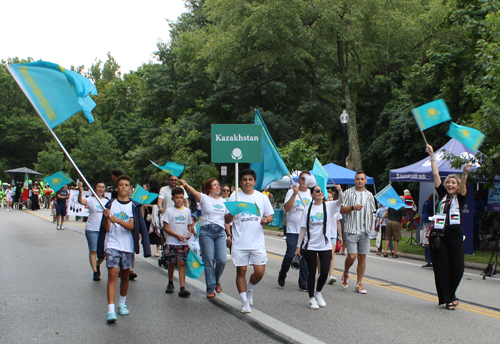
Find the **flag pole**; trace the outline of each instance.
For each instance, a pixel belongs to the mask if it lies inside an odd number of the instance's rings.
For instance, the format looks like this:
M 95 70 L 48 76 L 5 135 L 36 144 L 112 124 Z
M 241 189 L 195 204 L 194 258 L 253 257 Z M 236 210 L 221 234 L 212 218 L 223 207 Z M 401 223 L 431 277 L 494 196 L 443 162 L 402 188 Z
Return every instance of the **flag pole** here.
M 57 136 L 49 125 L 43 117 L 22 85 L 22 83 L 18 79 L 16 74 L 11 71 L 10 65 L 6 64 L 7 70 L 8 70 L 32 105 L 35 110 L 55 139 L 77 172 L 80 176 L 85 182 L 89 189 L 96 198 L 102 207 L 104 208 L 103 204 L 100 200 L 96 193 L 93 189 L 90 184 L 82 173 L 77 166 Z
M 423 137 L 426 144 L 427 146 L 428 144 L 428 143 L 425 135 L 423 131 L 424 130 L 420 130 L 421 133 Z
M 239 165 L 237 161 L 235 164 L 235 200 L 237 203 L 238 199 L 238 192 L 239 184 L 238 186 L 239 178 Z

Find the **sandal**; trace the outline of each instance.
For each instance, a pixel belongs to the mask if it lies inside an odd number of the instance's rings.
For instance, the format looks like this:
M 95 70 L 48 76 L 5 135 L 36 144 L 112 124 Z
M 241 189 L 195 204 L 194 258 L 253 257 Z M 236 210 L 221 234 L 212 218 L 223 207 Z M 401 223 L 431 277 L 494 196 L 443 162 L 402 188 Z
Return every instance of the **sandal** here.
M 388 254 L 386 253 L 385 252 L 383 256 L 385 257 L 388 257 Z
M 392 256 L 392 258 L 399 258 L 398 255 L 393 253 Z
M 455 310 L 455 305 L 454 307 L 453 303 L 449 303 L 451 304 L 446 304 L 446 307 L 444 307 L 448 310 Z
M 458 299 L 453 301 L 452 300 L 452 305 L 456 307 L 459 305 L 459 300 Z
M 381 252 L 377 252 L 376 255 L 381 255 Z

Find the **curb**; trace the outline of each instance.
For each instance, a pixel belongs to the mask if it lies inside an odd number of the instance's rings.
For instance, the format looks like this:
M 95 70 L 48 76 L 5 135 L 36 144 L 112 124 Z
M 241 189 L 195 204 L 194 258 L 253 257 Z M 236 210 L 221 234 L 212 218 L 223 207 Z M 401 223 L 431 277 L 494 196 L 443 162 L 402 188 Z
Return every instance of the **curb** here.
M 474 269 L 482 271 L 486 269 L 487 265 L 487 264 L 468 262 L 464 262 L 466 268 Z M 398 252 L 398 256 L 402 257 L 416 260 L 425 261 L 425 257 L 421 255 L 411 254 L 402 252 Z M 267 235 L 282 237 L 284 236 L 282 231 L 280 231 L 268 230 L 264 229 L 264 234 Z M 375 247 L 371 247 L 370 251 L 376 254 L 377 250 Z

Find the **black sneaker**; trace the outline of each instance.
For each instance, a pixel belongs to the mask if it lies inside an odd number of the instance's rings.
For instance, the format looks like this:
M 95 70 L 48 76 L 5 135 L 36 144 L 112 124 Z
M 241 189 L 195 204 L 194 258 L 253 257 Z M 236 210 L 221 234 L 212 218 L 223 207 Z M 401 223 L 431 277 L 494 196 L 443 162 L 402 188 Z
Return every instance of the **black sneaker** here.
M 432 269 L 433 267 L 434 266 L 430 263 L 426 263 L 428 264 L 422 266 L 422 268 L 427 269 Z
M 187 289 L 186 291 L 185 287 L 181 287 L 179 292 L 178 295 L 180 297 L 187 297 L 191 295 L 191 294 Z
M 308 285 L 306 284 L 301 284 L 300 286 L 299 284 L 299 289 L 302 291 L 307 292 L 308 290 Z
M 285 278 L 282 278 L 280 275 L 278 278 L 278 283 L 280 287 L 284 287 L 285 285 Z
M 169 283 L 165 292 L 166 293 L 173 293 L 174 291 L 174 286 L 173 282 L 169 282 Z
M 129 276 L 129 280 L 131 280 L 131 281 L 135 279 L 137 276 L 137 274 L 135 272 L 131 271 L 130 272 Z
M 93 273 L 93 280 L 96 281 L 100 281 L 100 273 L 97 271 Z

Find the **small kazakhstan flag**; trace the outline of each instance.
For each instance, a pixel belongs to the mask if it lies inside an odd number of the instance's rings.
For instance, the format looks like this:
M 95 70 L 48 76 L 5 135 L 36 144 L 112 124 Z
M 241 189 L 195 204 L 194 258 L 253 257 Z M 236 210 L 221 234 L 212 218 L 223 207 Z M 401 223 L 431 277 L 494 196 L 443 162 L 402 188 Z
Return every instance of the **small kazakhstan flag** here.
M 57 192 L 67 184 L 73 182 L 73 180 L 62 171 L 59 171 L 52 175 L 44 178 L 45 181 L 50 185 L 54 192 Z
M 184 170 L 184 165 L 183 165 L 168 161 L 165 165 L 161 166 L 157 164 L 150 160 L 151 163 L 157 167 L 165 171 L 170 174 L 175 176 L 178 177 L 181 175 Z
M 390 207 L 396 210 L 400 209 L 401 207 L 405 207 L 406 209 L 406 204 L 402 201 L 400 197 L 393 188 L 390 184 L 387 186 L 376 195 L 374 196 L 377 201 L 383 205 L 389 207 Z
M 326 199 L 328 197 L 327 188 L 327 183 L 330 178 L 328 174 L 324 169 L 322 165 L 316 157 L 314 164 L 313 169 L 314 176 L 318 185 L 321 189 Z
M 252 204 L 253 203 L 243 202 L 225 202 L 224 204 L 228 210 L 233 216 L 242 212 L 247 211 L 258 216 L 262 216 L 261 215 L 260 211 L 256 203 Z
M 452 120 L 448 110 L 446 104 L 443 99 L 438 99 L 438 100 L 430 102 L 412 110 L 412 112 L 419 127 L 420 131 L 426 130 L 431 127 L 447 121 Z
M 452 122 L 451 121 L 447 135 L 454 138 L 475 153 L 476 153 L 483 142 L 486 136 L 483 133 L 476 129 L 458 125 Z
M 151 193 L 146 190 L 141 186 L 137 184 L 133 194 L 132 195 L 131 199 L 141 204 L 149 204 L 153 201 L 159 196 L 155 193 Z
M 201 274 L 204 270 L 204 264 L 203 262 L 197 254 L 191 249 L 190 248 L 186 262 L 187 267 L 186 272 L 186 276 L 192 279 L 198 279 Z

